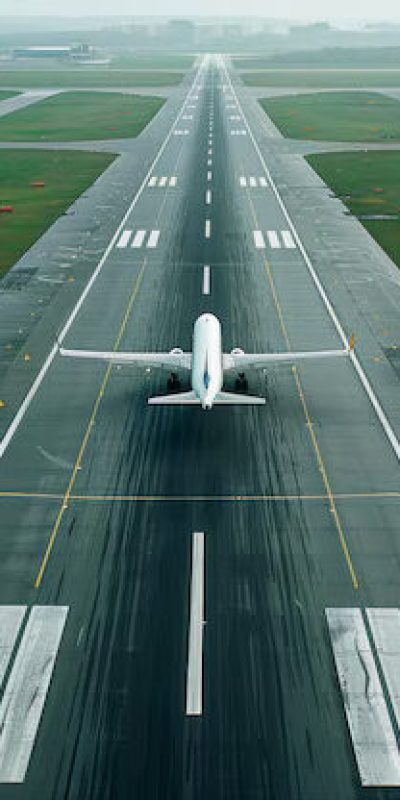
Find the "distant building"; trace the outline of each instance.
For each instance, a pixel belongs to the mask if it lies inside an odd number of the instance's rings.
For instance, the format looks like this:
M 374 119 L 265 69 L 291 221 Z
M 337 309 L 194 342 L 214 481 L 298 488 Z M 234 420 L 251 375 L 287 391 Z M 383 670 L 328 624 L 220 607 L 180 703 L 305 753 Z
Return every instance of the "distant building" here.
M 66 59 L 70 58 L 73 50 L 72 46 L 28 46 L 24 47 L 20 47 L 14 48 L 13 52 L 14 58 L 51 58 Z

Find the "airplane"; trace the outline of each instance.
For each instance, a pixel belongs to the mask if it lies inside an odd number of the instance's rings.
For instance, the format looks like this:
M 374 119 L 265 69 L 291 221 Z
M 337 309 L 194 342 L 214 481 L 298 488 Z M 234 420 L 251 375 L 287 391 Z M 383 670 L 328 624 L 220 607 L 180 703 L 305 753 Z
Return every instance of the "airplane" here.
M 143 366 L 147 368 L 160 368 L 170 372 L 168 387 L 174 393 L 148 398 L 148 405 L 200 405 L 203 410 L 209 410 L 215 405 L 264 405 L 266 401 L 265 397 L 253 396 L 242 393 L 226 392 L 222 390 L 224 375 L 230 373 L 237 373 L 236 388 L 244 392 L 248 389 L 244 370 L 252 369 L 261 370 L 271 365 L 287 364 L 316 359 L 325 359 L 349 356 L 354 348 L 354 335 L 350 338 L 348 346 L 341 350 L 248 354 L 237 347 L 228 354 L 222 352 L 221 322 L 212 313 L 203 313 L 194 323 L 192 353 L 185 352 L 177 347 L 166 353 L 103 352 L 80 350 L 69 350 L 59 346 L 59 351 L 62 356 L 82 359 L 100 360 L 115 365 Z M 180 384 L 176 370 L 191 373 L 191 391 L 178 392 Z

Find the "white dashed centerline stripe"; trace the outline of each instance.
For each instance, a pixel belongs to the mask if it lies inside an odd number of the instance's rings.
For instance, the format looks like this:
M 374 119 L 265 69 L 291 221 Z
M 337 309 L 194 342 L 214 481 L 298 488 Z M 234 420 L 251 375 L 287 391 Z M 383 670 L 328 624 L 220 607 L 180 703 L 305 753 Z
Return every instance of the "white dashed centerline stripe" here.
M 212 158 L 209 158 L 207 161 L 207 166 L 212 166 Z
M 2 458 L 21 423 L 29 407 L 44 379 L 59 350 L 59 346 L 65 338 L 76 318 L 91 289 L 122 232 L 128 219 L 145 189 L 154 170 L 172 137 L 183 113 L 186 101 L 185 99 L 154 159 L 131 203 L 105 250 L 92 275 L 80 296 L 59 335 L 57 340 L 53 345 L 49 353 L 2 439 L 0 443 L 0 458 Z M 197 79 L 197 72 L 192 87 Z
M 205 223 L 205 238 L 209 239 L 210 237 L 211 239 L 211 222 L 208 218 Z
M 207 180 L 208 182 L 212 181 L 212 173 L 213 172 L 209 171 L 207 173 Z
M 192 540 L 191 585 L 190 596 L 190 611 L 188 645 L 187 675 L 186 682 L 186 716 L 201 716 L 203 709 L 203 653 L 204 631 L 204 550 L 204 532 L 194 532 Z
M 212 201 L 212 194 L 211 190 L 207 190 L 206 195 L 206 203 L 207 205 L 211 205 Z
M 236 100 L 251 140 L 262 165 L 270 186 L 284 215 L 296 243 L 303 257 L 306 266 L 344 347 L 349 347 L 349 341 L 330 300 L 313 266 L 310 258 L 303 244 L 276 185 L 268 168 L 259 146 L 244 114 L 240 102 Z M 373 408 L 398 460 L 400 461 L 400 443 L 381 405 L 355 352 L 351 351 L 349 357 Z M 229 82 L 230 80 L 224 64 L 225 69 Z M 232 90 L 236 96 L 233 86 Z
M 158 242 L 160 234 L 160 230 L 152 230 L 150 234 L 147 244 L 147 248 L 153 249 L 157 247 Z
M 203 290 L 202 288 L 203 295 L 209 295 L 210 293 L 210 267 L 209 265 L 205 265 L 203 269 Z
M 116 246 L 116 247 L 120 249 L 122 248 L 126 248 L 129 242 L 132 232 L 131 230 L 125 230 L 122 234 Z
M 138 230 L 134 237 L 133 241 L 132 242 L 131 247 L 136 249 L 142 247 L 146 234 L 146 230 Z
M 253 232 L 255 247 L 258 249 L 265 249 L 266 246 L 265 243 L 264 237 L 262 231 L 257 230 Z

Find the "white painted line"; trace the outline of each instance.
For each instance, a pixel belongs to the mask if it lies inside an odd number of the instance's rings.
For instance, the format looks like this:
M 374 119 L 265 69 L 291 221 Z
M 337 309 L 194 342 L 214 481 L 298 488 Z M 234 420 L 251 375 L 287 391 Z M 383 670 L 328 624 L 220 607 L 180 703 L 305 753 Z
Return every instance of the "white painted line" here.
M 240 186 L 243 187 L 247 187 L 247 181 L 246 177 L 242 176 L 241 178 L 240 176 Z
M 203 269 L 203 295 L 209 295 L 210 293 L 210 267 L 209 265 L 205 265 Z
M 64 340 L 75 320 L 85 300 L 122 232 L 132 212 L 146 187 L 155 168 L 171 139 L 183 113 L 185 103 L 183 103 L 173 123 L 159 149 L 135 196 L 110 241 L 107 247 L 66 322 L 31 386 L 8 428 L 0 443 L 0 459 L 2 458 L 21 423 L 30 405 L 42 383 L 54 359 L 59 351 L 59 346 Z
M 382 688 L 360 609 L 356 608 L 327 608 L 326 613 L 337 674 L 342 694 L 345 712 L 362 785 L 366 786 L 400 786 L 400 756 Z
M 68 613 L 68 607 L 42 606 L 33 606 L 0 706 L 0 783 L 22 783 L 25 777 L 34 745 L 62 636 Z
M 164 176 L 160 178 L 159 185 L 161 187 L 165 187 L 167 183 L 168 178 L 165 176 Z
M 262 232 L 258 230 L 254 231 L 253 232 L 255 247 L 258 249 L 265 249 L 266 246 L 265 243 L 264 237 Z
M 267 231 L 267 235 L 270 246 L 273 249 L 279 249 L 281 248 L 281 244 L 278 235 L 276 231 Z
M 266 178 L 264 177 L 260 177 L 259 181 L 261 186 L 264 187 L 264 188 L 268 186 L 268 183 Z
M 204 533 L 200 532 L 193 533 L 192 549 L 190 610 L 186 688 L 186 716 L 201 716 L 203 709 L 203 653 L 204 629 Z
M 212 171 L 208 171 L 207 174 L 207 180 L 208 182 L 212 181 Z
M 310 258 L 291 219 L 284 202 L 274 181 L 241 106 L 237 99 L 238 105 L 251 140 L 259 158 L 271 188 L 283 213 L 311 277 L 340 338 L 344 347 L 349 347 L 349 341 L 320 280 L 313 266 Z M 349 357 L 379 421 L 395 453 L 397 459 L 400 460 L 400 444 L 381 405 L 355 352 L 351 351 Z M 225 72 L 226 67 L 224 63 Z
M 213 164 L 211 157 L 209 160 L 208 158 L 207 165 L 208 166 L 212 166 L 212 162 Z
M 207 205 L 211 205 L 212 203 L 212 194 L 211 190 L 207 190 L 206 195 L 206 203 Z
M 157 182 L 157 177 L 153 176 L 150 180 L 149 179 L 148 186 L 152 188 L 152 187 L 156 186 Z
M 2 686 L 9 663 L 16 641 L 19 631 L 28 606 L 4 605 L 0 607 L 0 687 Z
M 250 177 L 249 179 L 249 183 L 250 187 L 255 187 L 257 186 L 257 182 L 255 177 Z
M 212 155 L 213 154 L 213 150 L 214 149 L 210 148 L 208 150 L 208 155 Z
M 171 187 L 175 187 L 177 184 L 177 178 L 176 176 L 172 176 L 169 181 L 169 186 Z
M 289 249 L 295 249 L 296 247 L 296 243 L 295 243 L 291 233 L 290 231 L 283 230 L 285 231 L 281 231 L 281 235 L 283 240 L 284 246 Z
M 397 608 L 371 608 L 366 610 L 367 617 L 370 625 L 379 659 L 391 702 L 398 726 L 400 727 L 400 610 Z
M 149 237 L 147 244 L 147 248 L 153 249 L 157 247 L 158 242 L 160 235 L 160 231 L 158 230 L 152 230 Z
M 211 238 L 211 222 L 208 218 L 205 223 L 205 238 L 207 239 Z
M 183 114 L 182 119 L 187 120 L 191 120 L 193 119 L 193 115 L 184 115 Z
M 116 247 L 120 249 L 122 248 L 126 248 L 129 242 L 132 232 L 131 230 L 125 230 L 122 234 L 116 246 Z
M 136 249 L 142 247 L 146 234 L 146 230 L 138 230 L 132 242 L 131 247 Z

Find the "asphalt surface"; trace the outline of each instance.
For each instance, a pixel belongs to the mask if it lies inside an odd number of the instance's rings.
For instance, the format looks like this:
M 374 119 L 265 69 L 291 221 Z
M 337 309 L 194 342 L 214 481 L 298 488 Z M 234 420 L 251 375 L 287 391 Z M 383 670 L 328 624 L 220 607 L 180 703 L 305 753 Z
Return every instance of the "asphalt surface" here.
M 336 678 L 324 612 L 329 606 L 387 606 L 399 604 L 398 459 L 350 361 L 285 368 L 249 377 L 249 391 L 267 395 L 267 406 L 212 409 L 147 407 L 146 397 L 166 391 L 166 375 L 64 360 L 56 354 L 0 460 L 0 603 L 69 606 L 69 615 L 28 772 L 20 786 L 0 785 L 0 799 L 105 798 L 256 800 L 349 800 L 400 796 L 400 791 L 361 790 Z M 121 230 L 161 231 L 156 249 L 111 248 L 64 341 L 67 347 L 134 350 L 190 349 L 193 321 L 207 309 L 222 320 L 224 348 L 258 352 L 342 347 L 299 248 L 256 250 L 252 231 L 287 231 L 288 223 L 271 187 L 240 187 L 239 177 L 265 175 L 257 150 L 237 109 L 224 71 L 213 63 L 201 78 L 190 120 L 176 122 L 190 134 L 169 137 L 151 175 L 178 177 L 176 188 L 144 187 Z M 400 434 L 396 345 L 400 341 L 399 284 L 394 267 L 355 220 L 351 221 L 302 159 L 271 148 L 260 108 L 238 83 L 243 110 L 298 230 L 347 334 L 356 331 L 358 356 L 396 435 Z M 7 403 L 1 415 L 3 444 L 23 400 L 95 266 L 145 175 L 182 103 L 187 87 L 169 101 L 138 152 L 122 156 L 67 218 L 49 232 L 33 252 L 53 254 L 57 247 L 72 248 L 74 283 L 52 284 L 42 312 L 18 348 L 14 326 L 32 305 L 38 272 L 14 289 L 10 272 L 7 294 L 29 297 L 9 319 L 8 334 L 14 341 L 13 357 L 2 364 L 1 398 Z M 184 716 L 192 532 L 205 531 L 204 714 L 195 718 Z M 93 214 L 112 190 L 116 206 L 93 228 Z M 211 295 L 202 295 L 203 265 L 211 267 Z M 210 102 L 214 104 L 213 153 L 208 153 Z M 49 278 L 59 274 L 60 264 L 48 262 Z M 211 220 L 211 239 L 204 238 L 205 219 Z M 206 190 L 212 190 L 212 204 L 205 205 Z

